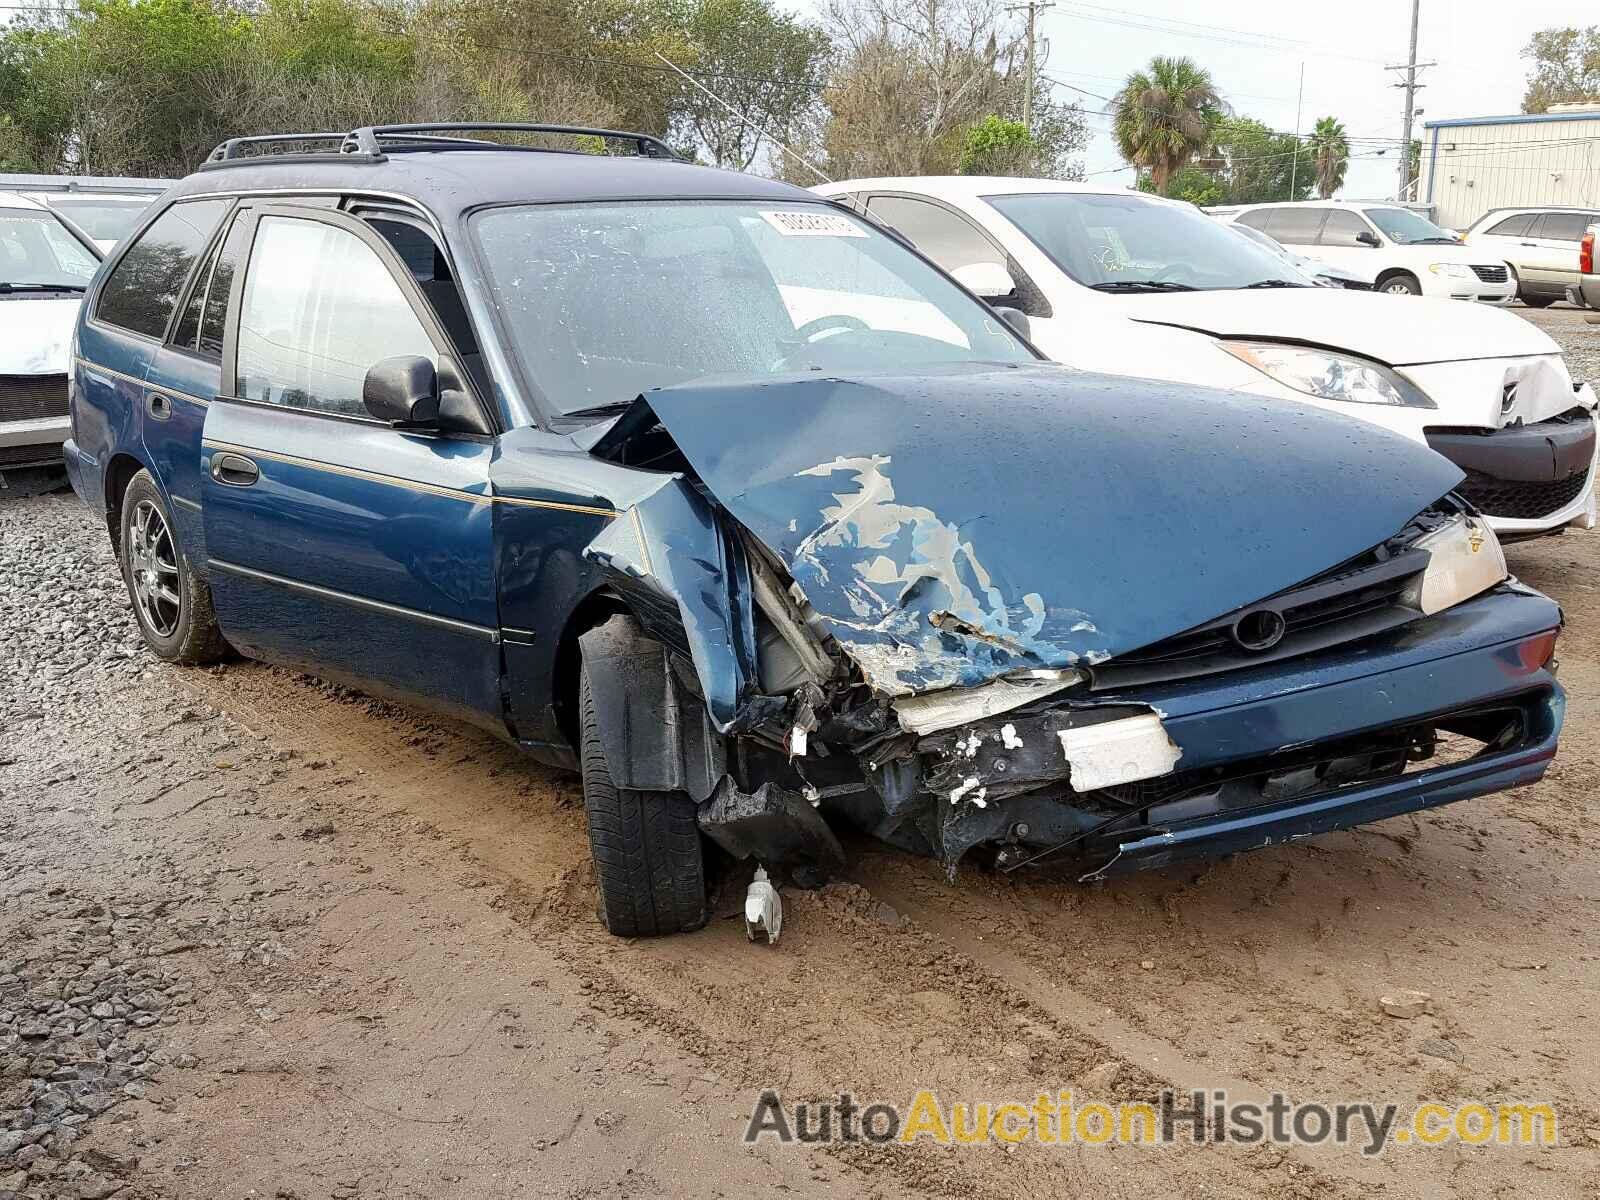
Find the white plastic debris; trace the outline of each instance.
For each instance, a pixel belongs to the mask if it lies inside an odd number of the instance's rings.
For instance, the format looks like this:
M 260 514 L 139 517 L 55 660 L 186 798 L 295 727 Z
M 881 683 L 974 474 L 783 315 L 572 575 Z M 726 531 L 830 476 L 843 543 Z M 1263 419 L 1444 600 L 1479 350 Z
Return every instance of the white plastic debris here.
M 758 866 L 747 892 L 745 903 L 745 921 L 748 940 L 756 941 L 759 932 L 765 931 L 768 944 L 776 943 L 780 935 L 782 923 L 782 903 L 778 890 L 769 880 L 764 868 Z

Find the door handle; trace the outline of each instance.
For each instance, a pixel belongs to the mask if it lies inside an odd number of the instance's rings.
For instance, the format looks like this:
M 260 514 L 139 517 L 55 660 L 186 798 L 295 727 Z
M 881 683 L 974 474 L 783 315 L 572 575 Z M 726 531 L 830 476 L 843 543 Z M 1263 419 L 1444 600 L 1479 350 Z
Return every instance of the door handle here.
M 150 392 L 146 396 L 146 404 L 149 415 L 157 420 L 168 420 L 172 414 L 172 401 L 162 393 Z
M 1523 247 L 1536 248 L 1538 244 L 1534 242 L 1522 242 L 1518 244 Z
M 248 487 L 254 485 L 260 477 L 259 469 L 253 461 L 238 454 L 223 452 L 212 455 L 210 471 L 213 479 L 222 484 L 235 487 Z

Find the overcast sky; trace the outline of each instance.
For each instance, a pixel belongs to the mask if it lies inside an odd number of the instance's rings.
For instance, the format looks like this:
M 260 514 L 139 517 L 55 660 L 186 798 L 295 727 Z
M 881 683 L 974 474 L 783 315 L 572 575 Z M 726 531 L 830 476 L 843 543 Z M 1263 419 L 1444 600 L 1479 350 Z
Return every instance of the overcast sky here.
M 1352 138 L 1390 139 L 1388 144 L 1354 140 L 1344 196 L 1376 198 L 1393 197 L 1397 182 L 1396 149 L 1401 134 L 1403 93 L 1393 86 L 1401 76 L 1383 66 L 1407 60 L 1411 4 L 1406 0 L 1229 0 L 1203 5 L 1183 0 L 1131 0 L 1126 8 L 1112 0 L 1060 0 L 1039 19 L 1049 44 L 1044 73 L 1069 85 L 1109 98 L 1127 75 L 1157 54 L 1189 56 L 1208 69 L 1236 113 L 1258 118 L 1280 132 L 1294 130 L 1300 65 L 1305 64 L 1302 132 L 1324 114 L 1340 118 Z M 1418 103 L 1429 119 L 1519 112 L 1527 65 L 1520 52 L 1533 32 L 1546 27 L 1600 23 L 1600 4 L 1585 0 L 1422 0 L 1418 60 L 1440 63 L 1422 73 Z M 1092 134 L 1083 162 L 1095 178 L 1132 183 L 1109 135 L 1105 101 L 1057 86 L 1057 96 L 1082 101 Z M 787 0 L 797 12 L 817 12 L 816 0 Z

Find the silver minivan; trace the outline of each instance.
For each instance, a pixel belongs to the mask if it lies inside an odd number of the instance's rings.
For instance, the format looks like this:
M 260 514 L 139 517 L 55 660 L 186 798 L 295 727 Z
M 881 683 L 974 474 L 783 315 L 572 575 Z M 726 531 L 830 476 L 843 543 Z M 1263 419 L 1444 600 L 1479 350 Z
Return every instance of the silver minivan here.
M 1508 261 L 1516 273 L 1519 298 L 1529 307 L 1544 307 L 1564 297 L 1579 284 L 1579 256 L 1581 240 L 1588 225 L 1600 220 L 1600 209 L 1528 207 L 1490 210 L 1463 234 L 1464 243 L 1481 247 Z

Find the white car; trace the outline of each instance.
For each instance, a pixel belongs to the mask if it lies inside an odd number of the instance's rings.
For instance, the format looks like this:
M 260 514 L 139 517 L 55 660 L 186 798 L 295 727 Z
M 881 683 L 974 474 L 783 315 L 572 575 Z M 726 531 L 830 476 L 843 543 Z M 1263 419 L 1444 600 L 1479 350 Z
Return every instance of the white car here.
M 1462 245 L 1456 237 L 1419 214 L 1397 205 L 1329 200 L 1248 206 L 1215 215 L 1261 230 L 1296 253 L 1349 270 L 1379 291 L 1508 305 L 1517 295 L 1516 277 L 1502 256 Z
M 1530 307 L 1545 307 L 1568 296 L 1569 290 L 1579 285 L 1579 252 L 1585 230 L 1600 217 L 1600 211 L 1589 209 L 1524 207 L 1492 210 L 1479 219 L 1462 236 L 1465 244 L 1504 258 L 1511 264 L 1521 300 Z
M 1518 316 L 1489 308 L 1309 286 L 1303 273 L 1190 205 L 1108 186 L 1025 179 L 960 176 L 853 180 L 814 188 L 895 230 L 1012 322 L 1026 325 L 1033 343 L 1050 358 L 1081 369 L 1213 386 L 1308 403 L 1386 427 L 1448 456 L 1467 473 L 1461 490 L 1505 537 L 1526 536 L 1595 523 L 1596 396 L 1589 384 L 1574 384 L 1559 347 L 1547 334 Z
M 82 295 L 102 257 L 94 242 L 40 203 L 14 193 L 0 192 L 0 471 L 59 463 L 69 428 L 67 387 L 70 339 Z
M 1328 263 L 1314 261 L 1292 252 L 1265 233 L 1248 225 L 1230 222 L 1228 227 L 1278 256 L 1322 286 L 1350 288 L 1356 290 L 1372 290 L 1370 283 L 1362 280 L 1353 273 Z
M 155 178 L 0 174 L 0 190 L 17 194 L 39 202 L 61 214 L 92 239 L 103 253 L 107 253 L 136 226 L 145 209 L 172 184 L 174 180 Z

